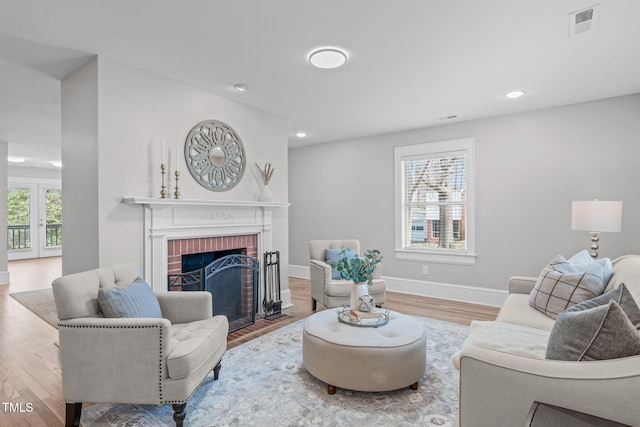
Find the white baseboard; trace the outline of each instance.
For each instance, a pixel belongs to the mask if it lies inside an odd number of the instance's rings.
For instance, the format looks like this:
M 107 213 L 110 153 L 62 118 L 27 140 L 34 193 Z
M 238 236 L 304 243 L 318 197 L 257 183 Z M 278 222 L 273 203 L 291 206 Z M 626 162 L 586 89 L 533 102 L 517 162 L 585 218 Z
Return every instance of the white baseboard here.
M 445 283 L 423 281 L 411 279 L 407 279 L 387 276 L 383 276 L 386 282 L 386 288 L 390 291 L 450 300 L 492 306 L 501 306 L 509 292 L 502 290 Z M 309 267 L 294 265 L 289 265 L 289 276 L 307 279 L 310 277 Z
M 508 293 L 506 290 L 502 290 L 436 282 L 431 282 L 400 278 L 395 277 L 383 276 L 386 282 L 386 286 L 387 290 L 397 292 L 430 297 L 450 300 L 498 307 L 502 305 Z
M 310 279 L 310 268 L 307 266 L 289 265 L 288 268 L 288 276 L 306 279 Z
M 8 271 L 0 271 L 0 285 L 9 284 L 10 284 L 10 272 Z

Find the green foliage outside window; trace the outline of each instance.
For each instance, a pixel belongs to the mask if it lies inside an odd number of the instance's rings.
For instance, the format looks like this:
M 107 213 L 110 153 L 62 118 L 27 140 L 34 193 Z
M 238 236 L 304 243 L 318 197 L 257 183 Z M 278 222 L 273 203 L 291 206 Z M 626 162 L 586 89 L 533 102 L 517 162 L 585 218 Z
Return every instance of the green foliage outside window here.
M 8 225 L 22 225 L 30 223 L 30 190 L 27 188 L 9 188 L 8 194 L 7 217 Z
M 46 191 L 46 224 L 62 224 L 62 192 L 59 190 L 51 189 Z
M 27 249 L 31 248 L 31 232 L 30 209 L 31 205 L 29 188 L 8 188 L 7 210 L 8 238 L 8 249 Z M 46 212 L 46 227 L 45 246 L 50 247 L 60 246 L 62 243 L 62 192 L 57 189 L 48 189 L 45 194 Z

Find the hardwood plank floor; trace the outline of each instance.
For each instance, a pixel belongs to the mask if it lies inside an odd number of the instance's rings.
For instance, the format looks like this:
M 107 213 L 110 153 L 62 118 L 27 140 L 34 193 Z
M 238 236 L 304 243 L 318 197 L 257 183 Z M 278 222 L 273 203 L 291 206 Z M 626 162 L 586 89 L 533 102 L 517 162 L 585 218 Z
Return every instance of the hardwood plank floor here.
M 36 260 L 9 261 L 10 285 L 0 285 L 0 426 L 58 426 L 63 425 L 65 406 L 62 396 L 61 374 L 58 359 L 58 349 L 53 343 L 59 337 L 56 330 L 11 297 L 9 293 L 46 288 L 50 285 L 52 280 L 61 274 L 61 263 L 59 257 Z M 18 404 L 17 412 L 10 412 L 9 403 Z M 32 412 L 28 412 L 27 403 L 32 405 Z
M 61 274 L 60 257 L 8 262 L 12 284 L 0 286 L 0 426 L 63 426 L 65 408 L 62 391 L 61 374 L 58 359 L 58 350 L 54 343 L 57 338 L 57 330 L 46 323 L 11 297 L 10 293 L 49 287 L 52 280 Z M 397 293 L 387 291 L 385 308 L 412 315 L 429 317 L 468 325 L 473 320 L 494 320 L 497 313 L 497 308 Z M 289 282 L 293 306 L 283 310 L 285 317 L 273 322 L 264 322 L 264 327 L 229 341 L 228 347 L 232 348 L 257 337 L 306 317 L 312 313 L 308 280 L 290 277 Z M 24 412 L 9 412 L 9 403 L 13 404 L 15 408 Z M 29 413 L 28 402 L 34 409 Z M 318 303 L 318 310 L 325 309 Z M 223 379 L 224 369 L 221 374 Z

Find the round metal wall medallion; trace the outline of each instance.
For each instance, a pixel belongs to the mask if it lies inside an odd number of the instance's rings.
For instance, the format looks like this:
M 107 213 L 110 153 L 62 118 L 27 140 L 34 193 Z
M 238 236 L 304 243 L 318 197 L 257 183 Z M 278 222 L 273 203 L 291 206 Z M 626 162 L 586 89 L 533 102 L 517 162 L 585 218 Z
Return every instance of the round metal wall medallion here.
M 222 122 L 214 120 L 207 120 L 199 123 L 193 127 L 186 138 L 185 147 L 185 158 L 188 169 L 195 180 L 202 186 L 213 191 L 226 191 L 234 187 L 241 179 L 245 170 L 246 158 L 244 148 L 240 138 L 233 128 Z

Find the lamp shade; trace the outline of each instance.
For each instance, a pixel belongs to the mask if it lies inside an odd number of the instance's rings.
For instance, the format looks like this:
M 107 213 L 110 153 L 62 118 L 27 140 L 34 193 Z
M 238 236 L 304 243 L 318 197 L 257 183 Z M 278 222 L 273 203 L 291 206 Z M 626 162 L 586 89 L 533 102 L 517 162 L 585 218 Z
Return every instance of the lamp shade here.
M 572 201 L 572 229 L 576 230 L 594 232 L 620 232 L 622 220 L 622 201 L 603 201 L 596 200 L 592 201 Z

